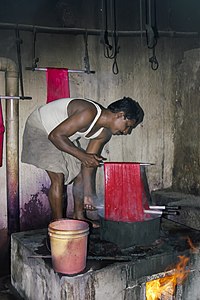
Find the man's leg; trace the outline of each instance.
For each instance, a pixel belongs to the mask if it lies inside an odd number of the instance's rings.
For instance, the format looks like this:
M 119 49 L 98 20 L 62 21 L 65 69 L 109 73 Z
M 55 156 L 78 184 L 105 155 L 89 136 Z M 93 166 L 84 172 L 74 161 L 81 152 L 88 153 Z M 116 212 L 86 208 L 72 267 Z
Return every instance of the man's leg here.
M 88 222 L 92 225 L 93 228 L 97 228 L 99 227 L 99 223 L 89 219 L 85 216 L 84 201 L 83 182 L 82 175 L 80 172 L 79 174 L 75 179 L 73 183 L 73 188 L 74 206 L 74 213 L 73 218 L 75 219 L 84 220 Z
M 48 196 L 48 197 L 52 212 L 52 219 L 54 220 L 58 219 L 63 218 L 63 197 L 64 179 L 64 175 L 61 173 L 56 173 L 49 171 L 47 171 L 47 173 L 51 181 L 51 185 L 49 189 Z
M 76 219 L 80 219 L 81 220 L 85 219 L 84 214 L 84 208 L 83 199 L 84 201 L 83 184 L 82 175 L 80 172 L 77 177 L 74 180 L 73 185 L 73 189 L 74 205 L 74 216 L 72 216 Z

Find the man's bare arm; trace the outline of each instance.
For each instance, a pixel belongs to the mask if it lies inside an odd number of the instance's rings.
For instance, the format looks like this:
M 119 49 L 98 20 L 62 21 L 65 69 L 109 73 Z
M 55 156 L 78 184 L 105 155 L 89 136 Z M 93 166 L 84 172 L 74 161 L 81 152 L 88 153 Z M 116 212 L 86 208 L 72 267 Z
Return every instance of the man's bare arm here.
M 96 196 L 96 175 L 97 167 L 92 167 L 88 168 L 83 166 L 82 168 L 82 172 L 84 184 L 84 194 L 85 196 L 94 197 Z M 101 153 L 105 145 L 111 138 L 111 133 L 106 129 L 104 129 L 98 138 L 90 141 L 86 150 L 86 152 L 96 154 L 99 156 L 97 157 L 101 157 Z M 102 160 L 104 159 L 103 157 Z
M 90 112 L 89 113 L 87 109 L 77 113 L 71 116 L 59 125 L 54 129 L 52 131 L 49 135 L 49 140 L 60 150 L 68 153 L 79 159 L 83 164 L 84 166 L 89 167 L 95 167 L 99 165 L 99 161 L 102 159 L 95 154 L 91 154 L 91 152 L 86 151 L 77 147 L 70 141 L 69 137 L 79 131 L 83 131 L 84 132 L 88 128 L 95 116 L 95 111 Z

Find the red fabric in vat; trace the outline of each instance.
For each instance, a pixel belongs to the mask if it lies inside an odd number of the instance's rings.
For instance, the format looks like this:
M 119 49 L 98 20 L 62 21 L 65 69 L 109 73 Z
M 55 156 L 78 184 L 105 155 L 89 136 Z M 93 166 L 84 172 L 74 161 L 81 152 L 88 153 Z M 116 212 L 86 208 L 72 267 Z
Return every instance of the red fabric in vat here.
M 61 69 L 51 68 L 47 68 L 46 76 L 47 82 L 47 103 L 63 98 L 69 98 L 70 96 L 69 82 L 68 73 L 68 69 Z
M 104 163 L 105 199 L 105 219 L 107 220 L 127 222 L 144 221 L 144 208 L 147 209 L 149 208 L 147 198 L 145 191 L 144 186 L 141 175 L 140 164 L 138 163 Z
M 1 103 L 1 99 L 0 101 L 0 167 L 2 166 L 3 162 L 3 142 L 5 127 L 4 129 L 3 116 Z

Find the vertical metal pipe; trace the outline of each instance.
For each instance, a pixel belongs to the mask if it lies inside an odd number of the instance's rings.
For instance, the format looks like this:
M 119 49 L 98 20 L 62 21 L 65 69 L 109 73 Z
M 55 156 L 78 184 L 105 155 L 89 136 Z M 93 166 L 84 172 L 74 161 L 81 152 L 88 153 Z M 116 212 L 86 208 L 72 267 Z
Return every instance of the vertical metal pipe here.
M 19 100 L 10 99 L 6 101 L 6 156 L 7 178 L 7 202 L 8 224 L 8 233 L 19 231 Z M 13 96 L 18 96 L 18 75 L 14 72 L 6 71 L 6 95 Z
M 19 173 L 19 100 L 13 99 L 6 100 L 6 167 L 7 175 L 6 173 L 7 181 L 7 211 L 8 233 L 10 234 L 13 232 L 19 231 Z M 6 83 L 5 92 L 7 96 L 18 96 L 19 92 L 19 88 L 18 83 L 19 82 L 17 68 L 16 64 L 11 60 L 7 58 L 0 58 L 0 71 L 4 71 L 6 76 L 5 85 Z

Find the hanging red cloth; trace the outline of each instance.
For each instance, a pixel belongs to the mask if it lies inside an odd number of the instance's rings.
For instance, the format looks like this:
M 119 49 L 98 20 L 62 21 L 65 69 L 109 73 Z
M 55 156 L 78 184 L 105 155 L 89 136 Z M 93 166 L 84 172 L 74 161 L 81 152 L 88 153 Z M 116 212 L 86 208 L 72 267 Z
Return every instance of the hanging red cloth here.
M 47 82 L 47 103 L 63 98 L 69 98 L 70 96 L 69 84 L 68 69 L 61 69 L 51 68 L 47 68 L 46 76 Z
M 116 221 L 129 222 L 144 221 L 144 208 L 147 209 L 148 208 L 146 196 L 142 179 L 141 175 L 140 164 L 138 163 L 104 163 L 104 167 L 105 205 L 105 219 L 107 220 Z
M 3 115 L 2 111 L 1 100 L 0 101 L 0 167 L 2 166 L 3 162 L 3 142 L 5 127 L 4 129 L 3 119 Z

